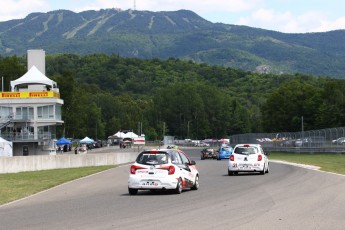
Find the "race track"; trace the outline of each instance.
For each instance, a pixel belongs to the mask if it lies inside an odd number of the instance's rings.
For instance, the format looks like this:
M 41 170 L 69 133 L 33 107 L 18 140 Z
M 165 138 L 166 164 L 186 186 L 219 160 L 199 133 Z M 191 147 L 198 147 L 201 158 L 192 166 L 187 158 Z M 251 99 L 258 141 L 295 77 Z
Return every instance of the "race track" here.
M 197 166 L 200 173 L 200 189 L 196 191 L 185 191 L 179 195 L 165 192 L 159 193 L 153 193 L 140 191 L 137 196 L 129 196 L 127 190 L 127 180 L 130 166 L 122 166 L 56 187 L 22 200 L 5 205 L 0 206 L 0 229 L 118 229 L 270 229 L 336 229 L 345 230 L 345 176 L 338 175 L 282 164 L 270 162 L 270 173 L 265 175 L 249 174 L 227 177 L 227 161 L 206 160 L 200 161 L 199 150 L 185 150 L 197 162 Z

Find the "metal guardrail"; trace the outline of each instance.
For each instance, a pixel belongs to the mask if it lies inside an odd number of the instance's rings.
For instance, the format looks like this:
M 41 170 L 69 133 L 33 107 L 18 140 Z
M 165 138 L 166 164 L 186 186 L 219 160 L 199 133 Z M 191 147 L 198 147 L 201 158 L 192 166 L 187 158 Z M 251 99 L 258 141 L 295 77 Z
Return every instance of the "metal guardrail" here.
M 307 147 L 265 147 L 264 145 L 264 149 L 269 152 L 285 152 L 304 153 L 330 153 L 345 154 L 345 147 L 338 148 L 336 147 L 311 147 L 313 148 Z
M 333 128 L 295 132 L 266 133 L 254 133 L 242 134 L 234 135 L 230 136 L 230 142 L 232 146 L 238 143 L 260 143 L 263 147 L 269 151 L 288 152 L 322 153 L 345 153 L 345 142 L 338 142 L 336 141 L 338 138 L 345 137 L 345 127 L 339 127 Z

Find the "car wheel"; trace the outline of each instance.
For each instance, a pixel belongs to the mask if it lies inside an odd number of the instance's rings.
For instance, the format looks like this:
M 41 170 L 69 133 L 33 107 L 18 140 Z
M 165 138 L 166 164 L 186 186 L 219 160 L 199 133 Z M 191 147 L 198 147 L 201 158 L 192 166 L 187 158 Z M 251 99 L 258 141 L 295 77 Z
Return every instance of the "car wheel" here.
M 203 156 L 202 158 L 201 156 L 201 160 L 204 160 Z
M 266 170 L 266 173 L 269 173 L 269 163 Z
M 262 171 L 259 172 L 261 173 L 259 174 L 264 175 L 266 170 L 265 168 L 265 164 Z
M 228 171 L 228 176 L 230 176 L 234 175 L 234 172 L 233 172 L 229 170 Z
M 128 188 L 128 191 L 130 195 L 137 195 L 138 191 L 138 189 L 136 189 Z
M 179 178 L 177 184 L 177 185 L 174 191 L 176 195 L 177 194 L 181 194 L 182 192 L 182 180 L 183 179 Z
M 199 176 L 197 175 L 195 179 L 195 181 L 193 187 L 190 189 L 194 190 L 198 190 L 199 186 Z

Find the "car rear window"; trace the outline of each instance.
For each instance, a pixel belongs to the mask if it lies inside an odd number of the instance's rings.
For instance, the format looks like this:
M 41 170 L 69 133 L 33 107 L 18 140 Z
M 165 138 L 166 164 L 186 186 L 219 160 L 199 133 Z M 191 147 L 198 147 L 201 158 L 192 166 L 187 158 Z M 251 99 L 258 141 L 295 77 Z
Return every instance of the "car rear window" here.
M 154 165 L 167 164 L 168 162 L 168 154 L 164 152 L 158 152 L 154 153 L 148 152 L 142 152 L 144 153 L 140 153 L 136 160 L 137 163 L 149 165 Z
M 257 152 L 256 149 L 256 147 L 237 147 L 236 149 L 235 147 L 234 153 L 239 154 L 247 155 L 254 154 Z
M 223 147 L 223 150 L 226 151 L 231 151 L 231 147 Z

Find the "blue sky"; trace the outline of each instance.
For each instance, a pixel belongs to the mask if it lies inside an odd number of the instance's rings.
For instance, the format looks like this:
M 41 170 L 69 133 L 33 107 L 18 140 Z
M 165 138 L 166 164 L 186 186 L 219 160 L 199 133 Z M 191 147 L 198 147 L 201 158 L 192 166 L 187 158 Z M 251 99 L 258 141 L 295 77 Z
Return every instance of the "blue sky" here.
M 33 12 L 46 12 L 61 9 L 71 10 L 77 12 L 91 9 L 96 10 L 108 8 L 120 8 L 125 10 L 134 8 L 134 1 L 137 10 L 160 11 L 172 11 L 181 9 L 185 9 L 193 11 L 202 17 L 212 22 L 220 22 L 228 24 L 243 25 L 288 33 L 324 32 L 339 29 L 345 29 L 345 0 L 332 0 L 328 1 L 322 0 L 1 0 L 0 17 L 0 21 L 4 21 L 23 18 Z

